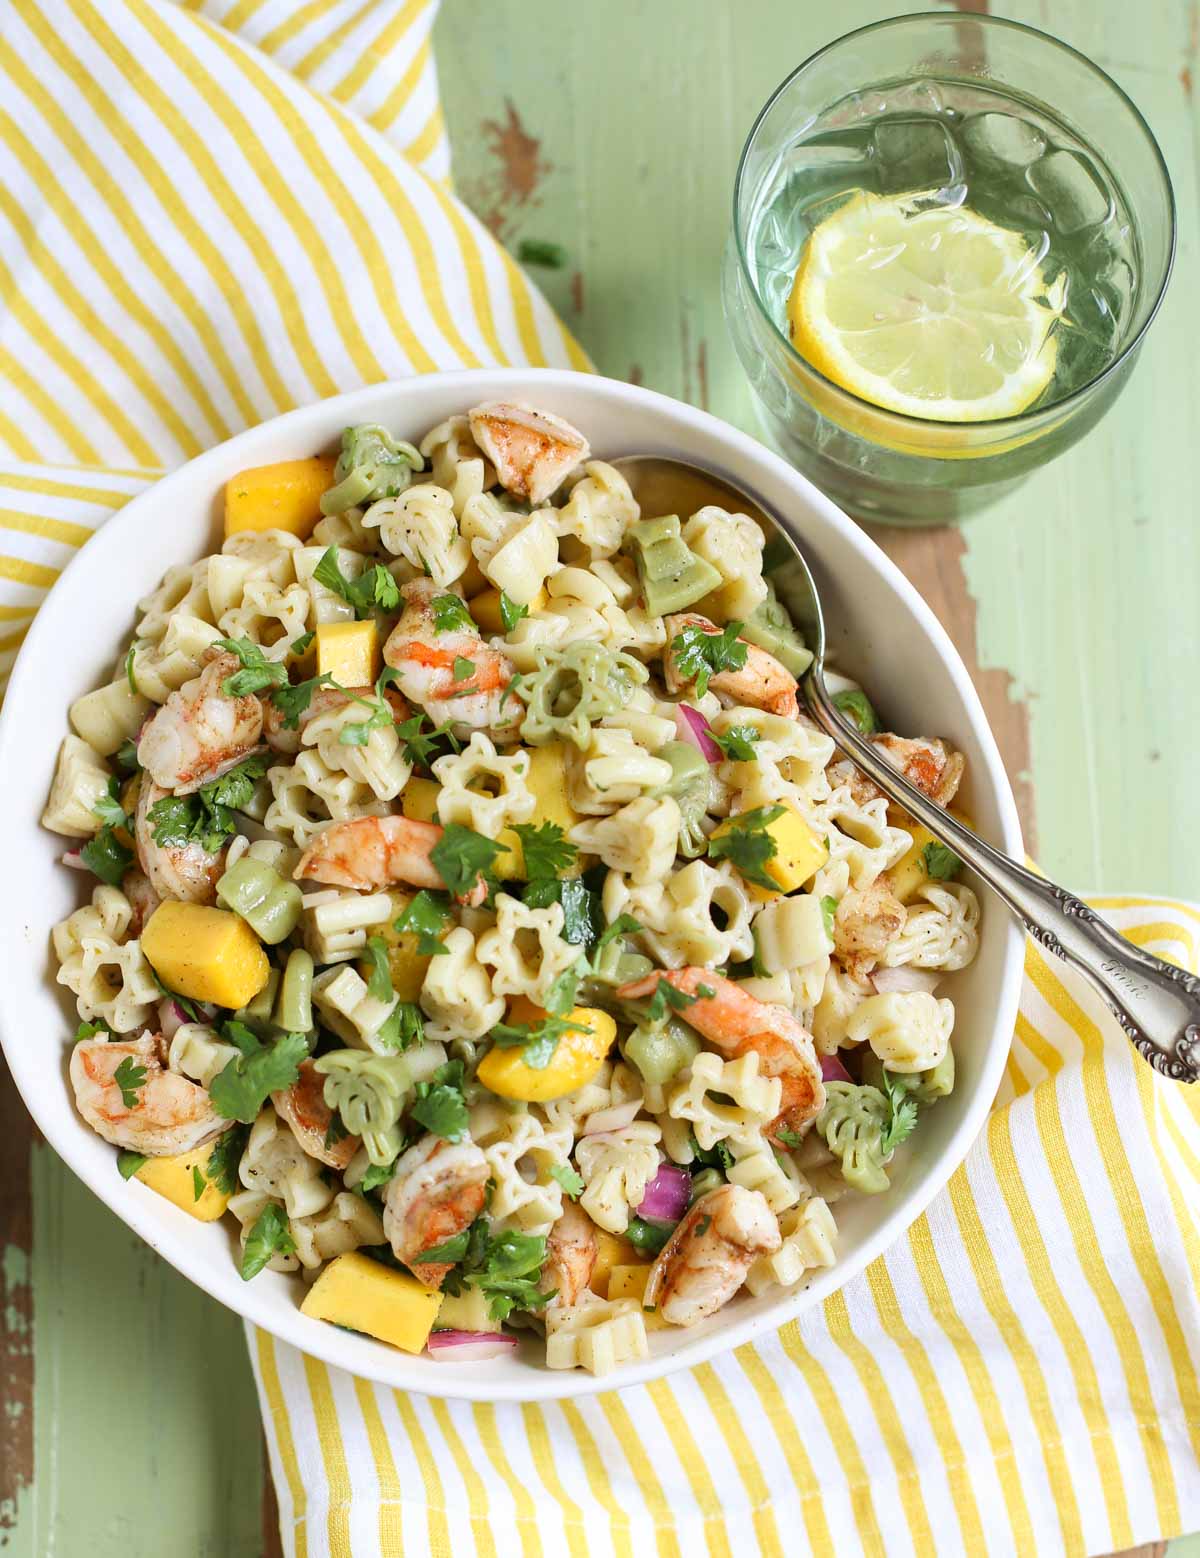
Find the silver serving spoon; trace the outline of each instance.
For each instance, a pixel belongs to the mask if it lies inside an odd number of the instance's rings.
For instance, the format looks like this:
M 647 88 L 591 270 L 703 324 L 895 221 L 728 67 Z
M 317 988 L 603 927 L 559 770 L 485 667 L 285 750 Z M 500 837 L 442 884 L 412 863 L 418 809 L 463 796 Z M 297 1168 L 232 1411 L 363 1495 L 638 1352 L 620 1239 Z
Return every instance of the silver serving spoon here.
M 781 566 L 770 570 L 771 581 L 814 657 L 799 684 L 812 717 L 886 795 L 953 850 L 1015 913 L 1031 936 L 1084 975 L 1106 1001 L 1134 1046 L 1152 1066 L 1175 1081 L 1200 1081 L 1200 979 L 1133 946 L 1076 897 L 995 849 L 909 783 L 835 706 L 824 679 L 825 630 L 818 592 L 800 550 L 802 536 L 787 518 L 769 512 L 749 494 L 725 478 L 684 461 L 650 455 L 626 457 L 613 462 L 629 482 L 645 513 L 689 515 L 708 502 L 751 515 L 769 536 L 782 536 L 792 554 Z

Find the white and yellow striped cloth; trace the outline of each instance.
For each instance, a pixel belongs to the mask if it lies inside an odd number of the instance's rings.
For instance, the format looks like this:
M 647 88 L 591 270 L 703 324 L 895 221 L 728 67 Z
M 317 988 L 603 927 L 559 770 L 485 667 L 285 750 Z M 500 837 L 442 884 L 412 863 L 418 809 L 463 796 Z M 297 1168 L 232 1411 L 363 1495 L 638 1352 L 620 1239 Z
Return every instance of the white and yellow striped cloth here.
M 1139 1063 L 1095 1001 L 1033 947 L 1005 1096 L 962 1171 L 903 1241 L 820 1310 L 771 1338 L 661 1383 L 560 1405 L 492 1408 L 406 1397 L 348 1377 L 255 1332 L 250 1339 L 289 1554 L 320 1555 L 728 1553 L 1098 1553 L 1200 1527 L 1200 1094 L 1164 1082 Z M 585 364 L 580 351 L 519 273 L 445 187 L 448 159 L 429 51 L 432 0 L 207 0 L 188 9 L 153 0 L 8 0 L 0 12 L 0 668 L 4 674 L 47 587 L 94 528 L 156 474 L 252 422 L 362 382 L 475 363 Z M 1200 913 L 1151 900 L 1099 900 L 1132 939 L 1198 967 Z

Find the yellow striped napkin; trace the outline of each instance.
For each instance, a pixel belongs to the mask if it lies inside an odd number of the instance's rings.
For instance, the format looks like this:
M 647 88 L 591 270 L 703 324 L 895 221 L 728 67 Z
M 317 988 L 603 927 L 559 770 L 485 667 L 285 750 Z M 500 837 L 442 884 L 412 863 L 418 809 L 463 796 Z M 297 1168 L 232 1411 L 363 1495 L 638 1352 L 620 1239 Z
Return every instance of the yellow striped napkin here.
M 250 1336 L 288 1552 L 301 1555 L 689 1553 L 1098 1553 L 1200 1527 L 1200 1097 L 1141 1066 L 1091 994 L 1034 948 L 1002 1103 L 964 1167 L 908 1236 L 825 1306 L 772 1338 L 654 1385 L 549 1406 L 476 1407 L 406 1396 L 346 1376 L 256 1332 Z M 516 269 L 444 187 L 448 161 L 428 47 L 433 0 L 102 0 L 8 0 L 0 27 L 0 677 L 56 573 L 96 526 L 158 473 L 254 421 L 362 382 L 481 362 L 586 365 L 579 349 Z M 1197 969 L 1200 913 L 1181 905 L 1125 898 L 1095 901 L 1134 939 Z

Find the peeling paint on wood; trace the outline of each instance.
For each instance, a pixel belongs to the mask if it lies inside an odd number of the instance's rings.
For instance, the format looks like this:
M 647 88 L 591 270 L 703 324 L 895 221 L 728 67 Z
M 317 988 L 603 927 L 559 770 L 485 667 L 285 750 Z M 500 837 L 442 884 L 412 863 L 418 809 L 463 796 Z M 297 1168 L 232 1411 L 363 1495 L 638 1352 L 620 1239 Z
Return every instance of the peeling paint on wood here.
M 29 1156 L 35 1129 L 13 1085 L 6 1065 L 0 1059 L 0 1247 L 0 1313 L 3 1317 L 3 1336 L 0 1345 L 0 1485 L 0 1546 L 8 1546 L 9 1534 L 15 1530 L 22 1504 L 34 1481 L 34 1293 L 31 1281 L 32 1219 L 29 1180 Z
M 553 164 L 543 157 L 541 140 L 528 133 L 512 100 L 505 98 L 503 119 L 484 118 L 479 127 L 488 159 L 483 171 L 463 181 L 464 191 L 475 212 L 498 237 L 505 239 L 519 218 L 539 204 L 538 193 L 543 182 L 553 169 Z

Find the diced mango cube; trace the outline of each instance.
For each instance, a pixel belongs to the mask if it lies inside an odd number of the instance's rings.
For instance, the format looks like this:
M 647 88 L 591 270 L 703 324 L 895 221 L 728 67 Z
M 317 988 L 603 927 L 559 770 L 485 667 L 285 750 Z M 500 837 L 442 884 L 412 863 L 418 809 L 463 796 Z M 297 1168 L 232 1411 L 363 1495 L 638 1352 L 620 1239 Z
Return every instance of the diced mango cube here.
M 897 824 L 911 835 L 912 844 L 904 856 L 885 873 L 890 890 L 901 903 L 908 904 L 913 901 L 920 890 L 932 879 L 926 869 L 925 854 L 928 847 L 938 842 L 930 831 L 910 817 L 906 816 Z M 951 810 L 950 815 L 973 831 L 973 823 L 965 814 Z
M 248 1004 L 268 982 L 270 967 L 266 953 L 249 925 L 235 913 L 209 906 L 169 900 L 158 905 L 146 925 L 140 938 L 143 952 L 165 986 L 184 997 L 236 1010 Z
M 244 531 L 283 530 L 306 540 L 322 517 L 319 498 L 333 483 L 335 462 L 333 458 L 315 457 L 280 462 L 242 471 L 227 482 L 225 493 L 225 536 Z
M 638 1264 L 638 1253 L 633 1245 L 626 1239 L 603 1230 L 597 1230 L 597 1254 L 589 1285 L 592 1291 L 603 1297 L 608 1296 L 608 1285 L 612 1271 L 621 1266 Z
M 381 672 L 381 654 L 377 625 L 372 618 L 364 621 L 320 623 L 316 629 L 317 670 L 319 674 L 327 674 L 344 687 L 358 687 L 372 685 Z
M 499 635 L 508 632 L 501 615 L 500 591 L 495 588 L 487 588 L 470 598 L 471 615 L 483 633 Z M 548 601 L 546 590 L 542 586 L 527 607 L 531 615 L 545 608 Z
M 468 562 L 466 568 L 457 583 L 465 599 L 469 601 L 489 588 L 489 583 L 482 571 L 476 559 L 472 556 Z
M 136 1178 L 199 1221 L 209 1222 L 218 1220 L 226 1210 L 231 1196 L 207 1178 L 207 1166 L 216 1144 L 214 1139 L 199 1147 L 175 1156 L 149 1158 L 136 1172 Z M 195 1195 L 198 1182 L 201 1187 L 200 1196 Z
M 765 830 L 775 843 L 775 853 L 764 862 L 763 870 L 777 883 L 778 891 L 772 891 L 752 882 L 746 884 L 751 897 L 762 902 L 798 889 L 827 862 L 829 855 L 824 841 L 792 807 L 784 805 L 782 813 L 766 826 Z M 712 837 L 721 837 L 734 830 L 736 818 L 730 818 L 715 829 Z
M 310 1318 L 325 1320 L 366 1334 L 410 1353 L 419 1353 L 424 1347 L 443 1301 L 443 1294 L 419 1283 L 414 1277 L 385 1266 L 356 1251 L 340 1255 L 330 1262 L 304 1297 L 300 1311 Z
M 490 1296 L 478 1287 L 465 1286 L 458 1295 L 446 1294 L 437 1315 L 438 1328 L 471 1332 L 500 1332 L 502 1323 L 491 1316 L 490 1309 Z
M 528 790 L 536 797 L 532 820 L 536 825 L 552 821 L 566 832 L 580 820 L 580 815 L 568 801 L 565 751 L 560 741 L 529 748 L 529 770 L 526 781 Z M 507 845 L 507 852 L 496 859 L 493 871 L 502 880 L 525 879 L 524 854 L 519 837 L 512 828 L 503 828 L 496 841 Z
M 540 1069 L 527 1065 L 520 1045 L 509 1048 L 493 1047 L 480 1062 L 477 1074 L 480 1081 L 498 1096 L 530 1102 L 541 1102 L 565 1096 L 589 1082 L 603 1063 L 616 1037 L 615 1020 L 600 1009 L 577 1007 L 569 1015 L 570 1026 L 559 1037 L 549 1063 Z
M 413 933 L 396 931 L 394 922 L 411 903 L 411 895 L 393 891 L 389 896 L 392 900 L 393 912 L 390 918 L 381 924 L 372 927 L 372 934 L 381 938 L 386 945 L 390 977 L 395 994 L 404 1002 L 416 1002 L 432 957 L 418 951 L 418 936 Z M 368 979 L 371 967 L 364 962 L 358 967 L 363 980 Z
M 611 1300 L 624 1297 L 632 1297 L 642 1304 L 651 1269 L 650 1264 L 619 1264 L 613 1266 L 609 1274 L 607 1296 Z M 643 1308 L 642 1313 L 647 1330 L 664 1329 L 668 1324 L 654 1308 Z
M 435 780 L 417 777 L 411 777 L 401 793 L 401 807 L 403 815 L 410 820 L 433 822 L 438 821 L 437 806 L 441 787 Z

